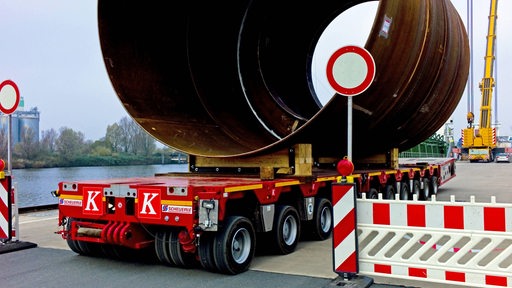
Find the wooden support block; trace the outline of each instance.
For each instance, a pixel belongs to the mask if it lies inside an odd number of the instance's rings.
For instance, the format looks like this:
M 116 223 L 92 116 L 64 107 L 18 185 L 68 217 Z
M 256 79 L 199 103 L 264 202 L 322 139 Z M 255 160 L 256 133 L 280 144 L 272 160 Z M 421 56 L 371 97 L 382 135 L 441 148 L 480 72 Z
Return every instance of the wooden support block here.
M 260 179 L 265 180 L 273 180 L 275 177 L 274 173 L 274 169 L 273 167 L 265 166 L 264 167 L 260 167 Z
M 312 174 L 313 161 L 312 152 L 312 144 L 298 144 L 294 146 L 295 152 L 295 171 L 294 175 L 299 176 L 311 176 Z
M 390 168 L 394 169 L 398 169 L 399 167 L 399 149 L 397 148 L 392 148 L 390 152 Z

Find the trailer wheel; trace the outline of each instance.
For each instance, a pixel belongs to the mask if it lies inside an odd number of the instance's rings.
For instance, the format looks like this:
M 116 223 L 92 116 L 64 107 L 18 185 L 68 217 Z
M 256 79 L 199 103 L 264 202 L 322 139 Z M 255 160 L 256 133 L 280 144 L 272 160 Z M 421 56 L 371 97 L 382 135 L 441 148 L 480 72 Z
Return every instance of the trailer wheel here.
M 205 232 L 201 234 L 198 249 L 199 261 L 202 267 L 207 270 L 213 272 L 218 272 L 219 270 L 216 265 L 214 251 L 214 245 L 215 235 L 210 232 Z
M 195 266 L 196 260 L 194 254 L 190 253 L 184 252 L 179 241 L 179 235 L 182 230 L 174 230 L 174 229 L 167 232 L 169 236 L 168 235 L 169 243 L 168 248 L 170 257 L 175 264 L 180 267 L 185 268 L 191 268 Z
M 375 188 L 370 188 L 369 192 L 367 194 L 367 199 L 378 199 L 378 190 Z
M 300 229 L 300 220 L 299 215 L 296 209 L 292 206 L 284 205 L 286 206 L 280 206 L 277 208 L 276 215 L 274 221 L 273 230 L 270 232 L 272 236 L 270 241 L 273 245 L 274 251 L 279 254 L 288 254 L 294 251 L 298 243 L 300 237 L 299 236 L 301 232 Z
M 157 231 L 155 235 L 155 249 L 156 255 L 157 257 L 160 262 L 165 264 L 174 266 L 175 264 L 170 257 L 168 246 L 169 244 L 168 238 L 168 234 L 163 231 Z
M 430 184 L 430 191 L 431 195 L 436 195 L 438 191 L 438 177 L 436 176 L 432 176 Z
M 384 195 L 384 199 L 394 200 L 395 198 L 396 190 L 393 184 L 387 184 L 385 187 L 385 191 L 383 197 Z
M 333 225 L 333 221 L 332 204 L 328 199 L 324 198 L 320 198 L 316 200 L 314 216 L 312 222 L 311 230 L 313 238 L 317 240 L 324 240 L 330 237 L 332 231 Z
M 421 184 L 419 180 L 413 180 L 413 184 L 410 197 L 409 200 L 415 199 L 413 197 L 415 194 L 416 196 L 417 197 L 415 198 L 420 199 L 421 188 Z
M 78 254 L 82 254 L 83 252 L 79 249 L 78 244 L 76 241 L 68 239 L 66 239 L 67 244 L 70 249 L 74 252 Z
M 216 235 L 214 245 L 214 256 L 217 267 L 221 273 L 234 275 L 248 270 L 255 253 L 256 241 L 256 234 L 253 226 L 248 218 L 239 216 L 232 216 L 226 219 L 224 229 Z
M 400 192 L 399 194 L 400 200 L 408 200 L 409 198 L 410 190 L 409 186 L 407 182 L 401 182 Z
M 83 252 L 80 248 L 78 244 L 78 241 L 70 239 L 67 238 L 66 241 L 67 244 L 70 249 L 74 252 L 78 254 L 83 254 Z M 65 229 L 66 231 L 70 231 L 72 224 L 72 222 L 75 220 L 72 218 L 68 218 Z
M 420 200 L 427 200 L 430 196 L 430 179 L 426 178 L 423 178 L 423 187 Z

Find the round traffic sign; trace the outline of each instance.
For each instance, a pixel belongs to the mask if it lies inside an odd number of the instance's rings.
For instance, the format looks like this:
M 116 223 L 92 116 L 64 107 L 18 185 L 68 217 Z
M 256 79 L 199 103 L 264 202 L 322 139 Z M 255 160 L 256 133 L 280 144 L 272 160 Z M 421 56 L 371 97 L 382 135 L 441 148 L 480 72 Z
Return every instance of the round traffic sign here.
M 346 96 L 354 96 L 362 93 L 370 86 L 375 76 L 376 69 L 374 60 L 371 54 L 364 48 L 357 46 L 346 46 L 335 51 L 328 61 L 326 70 L 328 81 L 333 89 L 340 94 Z
M 4 80 L 0 85 L 0 111 L 6 114 L 10 114 L 14 112 L 17 108 L 20 101 L 19 89 L 15 83 L 11 80 Z

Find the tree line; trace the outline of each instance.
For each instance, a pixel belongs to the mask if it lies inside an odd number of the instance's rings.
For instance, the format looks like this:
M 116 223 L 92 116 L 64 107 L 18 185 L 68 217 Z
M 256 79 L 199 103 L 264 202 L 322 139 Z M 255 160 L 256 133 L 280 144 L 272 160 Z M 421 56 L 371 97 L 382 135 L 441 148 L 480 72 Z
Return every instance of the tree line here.
M 83 133 L 67 127 L 62 127 L 58 130 L 52 129 L 41 131 L 41 136 L 38 140 L 37 132 L 28 127 L 24 127 L 20 133 L 20 141 L 12 147 L 11 168 L 38 168 L 88 166 L 140 165 L 147 164 L 157 164 L 182 163 L 186 162 L 187 155 L 169 147 L 157 148 L 156 140 L 136 123 L 132 118 L 125 116 L 119 121 L 107 127 L 105 137 L 95 141 L 86 140 Z M 0 129 L 0 158 L 7 162 L 8 156 L 8 136 L 5 129 Z

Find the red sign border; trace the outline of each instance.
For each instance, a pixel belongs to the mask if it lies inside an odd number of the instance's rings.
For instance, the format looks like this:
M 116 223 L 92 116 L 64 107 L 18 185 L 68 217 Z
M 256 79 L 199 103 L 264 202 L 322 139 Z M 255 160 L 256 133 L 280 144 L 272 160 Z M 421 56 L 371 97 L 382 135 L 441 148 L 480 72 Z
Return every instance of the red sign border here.
M 341 48 L 334 52 L 328 61 L 326 70 L 327 74 L 327 78 L 329 83 L 334 90 L 340 94 L 346 96 L 355 96 L 364 92 L 372 83 L 375 76 L 376 70 L 375 62 L 371 54 L 365 49 L 361 47 L 357 46 L 349 45 Z M 362 57 L 366 64 L 368 69 L 368 72 L 365 78 L 361 84 L 355 87 L 351 88 L 346 88 L 337 83 L 334 77 L 333 72 L 334 65 L 337 59 L 341 56 L 347 53 L 355 53 Z
M 10 85 L 15 89 L 16 95 L 16 101 L 12 108 L 8 109 L 2 106 L 1 101 L 0 104 L 0 111 L 8 115 L 8 114 L 12 114 L 18 107 L 20 100 L 20 95 L 19 90 L 16 84 L 11 80 L 5 80 L 1 83 L 0 84 L 0 91 L 2 90 L 4 86 L 9 85 Z

